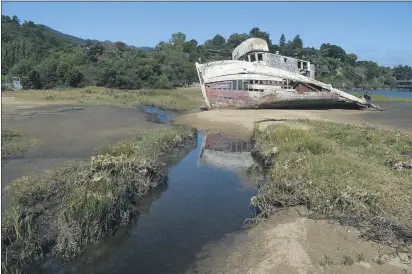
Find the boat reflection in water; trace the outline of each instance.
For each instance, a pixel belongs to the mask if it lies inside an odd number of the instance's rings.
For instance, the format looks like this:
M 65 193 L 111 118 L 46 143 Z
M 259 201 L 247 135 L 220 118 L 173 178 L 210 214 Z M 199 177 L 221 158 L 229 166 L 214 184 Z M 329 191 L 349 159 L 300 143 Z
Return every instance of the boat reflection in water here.
M 198 165 L 202 166 L 202 165 L 234 171 L 245 170 L 253 165 L 254 163 L 251 152 L 253 145 L 250 141 L 246 141 L 231 139 L 221 134 L 215 134 L 213 135 L 205 135 L 203 139 L 202 148 L 200 154 L 199 153 Z
M 206 134 L 203 139 L 201 151 L 197 162 L 198 166 L 207 166 L 232 172 L 240 181 L 243 187 L 249 188 L 254 188 L 264 183 L 265 179 L 264 173 L 256 163 L 251 154 L 253 147 L 252 141 L 246 141 L 238 139 L 233 139 L 221 134 L 206 135 Z

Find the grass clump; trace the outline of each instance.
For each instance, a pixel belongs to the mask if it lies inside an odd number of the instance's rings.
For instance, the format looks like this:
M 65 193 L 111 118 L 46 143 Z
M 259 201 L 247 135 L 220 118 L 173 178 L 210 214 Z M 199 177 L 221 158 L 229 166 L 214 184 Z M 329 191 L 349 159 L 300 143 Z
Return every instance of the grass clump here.
M 40 142 L 33 138 L 31 138 L 17 131 L 5 129 L 2 129 L 1 134 L 1 141 L 2 159 L 7 159 L 19 156 L 27 150 L 27 149 L 36 145 Z
M 153 89 L 131 90 L 118 90 L 100 87 L 88 87 L 84 88 L 59 90 L 35 90 L 14 92 L 12 96 L 19 98 L 55 101 L 61 101 L 88 105 L 109 104 L 123 106 L 131 106 L 133 107 L 146 105 L 155 107 L 166 110 L 187 111 L 197 109 L 204 106 L 204 100 L 199 88 L 181 88 L 170 90 Z
M 193 145 L 195 141 L 195 129 L 185 126 L 177 126 L 158 130 L 148 133 L 142 133 L 129 140 L 112 145 L 107 145 L 99 150 L 98 154 L 86 161 L 69 163 L 63 167 L 48 171 L 40 175 L 20 178 L 8 186 L 6 191 L 12 202 L 11 208 L 7 211 L 2 221 L 2 270 L 11 272 L 20 267 L 30 267 L 30 262 L 35 262 L 41 259 L 43 254 L 51 252 L 64 259 L 72 259 L 79 255 L 88 244 L 96 242 L 118 227 L 129 223 L 139 212 L 139 200 L 167 182 L 167 169 L 161 157 L 173 148 L 188 145 Z
M 262 160 L 269 162 L 267 174 L 267 183 L 261 187 L 254 203 L 262 210 L 261 215 L 267 217 L 280 207 L 304 205 L 310 209 L 309 217 L 337 219 L 349 224 L 358 225 L 369 228 L 366 234 L 373 239 L 390 244 L 401 244 L 412 245 L 412 169 L 407 166 L 412 160 L 412 137 L 404 134 L 379 130 L 367 127 L 361 127 L 317 121 L 298 121 L 293 123 L 271 126 L 263 130 L 255 129 L 253 138 L 255 143 L 255 155 Z M 399 168 L 401 162 L 404 168 Z
M 350 256 L 348 255 L 344 255 L 342 259 L 342 264 L 346 266 L 351 266 L 355 263 L 354 259 Z

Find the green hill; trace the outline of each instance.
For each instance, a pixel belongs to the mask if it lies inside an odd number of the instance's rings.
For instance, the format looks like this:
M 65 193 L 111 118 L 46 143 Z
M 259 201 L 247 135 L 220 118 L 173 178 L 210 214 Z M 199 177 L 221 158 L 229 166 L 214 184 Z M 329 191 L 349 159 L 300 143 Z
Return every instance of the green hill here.
M 218 34 L 203 44 L 199 44 L 195 39 L 187 41 L 186 35 L 180 32 L 172 34 L 169 40 L 159 42 L 155 48 L 129 46 L 122 42 L 87 40 L 65 34 L 44 25 L 38 25 L 31 21 L 21 23 L 17 17 L 2 16 L 2 78 L 6 79 L 12 76 L 20 76 L 24 88 L 45 89 L 59 87 L 79 87 L 87 85 L 94 85 L 124 89 L 137 89 L 145 87 L 156 88 L 169 88 L 178 87 L 198 80 L 194 64 L 200 58 L 204 61 L 226 59 L 234 48 L 249 37 L 259 37 L 267 40 L 271 52 L 279 51 L 283 55 L 301 58 L 313 62 L 316 67 L 316 78 L 339 88 L 361 88 L 370 89 L 389 88 L 395 85 L 397 80 L 412 78 L 412 68 L 408 66 L 383 67 L 372 61 L 359 61 L 355 54 L 347 52 L 339 46 L 325 43 L 318 49 L 306 47 L 299 35 L 287 41 L 285 35 L 281 36 L 278 43 L 273 42 L 268 33 L 255 27 L 247 33 L 235 33 L 226 39 Z
M 53 29 L 47 26 L 43 25 L 35 25 L 41 28 L 46 31 L 53 33 L 59 37 L 60 37 L 68 41 L 70 41 L 77 44 L 85 44 L 86 42 L 86 40 L 81 38 L 66 34 Z

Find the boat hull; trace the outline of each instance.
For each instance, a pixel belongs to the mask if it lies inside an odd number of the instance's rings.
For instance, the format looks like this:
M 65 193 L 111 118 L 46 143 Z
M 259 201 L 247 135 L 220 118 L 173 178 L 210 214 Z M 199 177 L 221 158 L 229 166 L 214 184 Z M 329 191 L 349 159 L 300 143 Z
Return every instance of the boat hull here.
M 225 82 L 208 84 L 203 88 L 205 99 L 209 104 L 209 108 L 233 108 L 237 109 L 258 108 L 266 108 L 311 107 L 323 107 L 343 105 L 345 103 L 338 95 L 331 92 L 314 92 L 304 91 L 300 92 L 296 91 L 271 91 L 270 94 L 264 94 L 260 91 L 230 90 L 230 81 Z M 219 88 L 226 85 L 226 89 L 222 90 Z
M 335 105 L 345 106 L 354 105 L 361 107 L 377 107 L 359 98 L 339 90 L 333 88 L 332 86 L 298 74 L 270 67 L 263 64 L 246 62 L 233 60 L 234 61 L 220 61 L 203 64 L 196 64 L 203 96 L 206 104 L 208 108 L 265 108 L 288 107 L 293 105 L 295 107 Z

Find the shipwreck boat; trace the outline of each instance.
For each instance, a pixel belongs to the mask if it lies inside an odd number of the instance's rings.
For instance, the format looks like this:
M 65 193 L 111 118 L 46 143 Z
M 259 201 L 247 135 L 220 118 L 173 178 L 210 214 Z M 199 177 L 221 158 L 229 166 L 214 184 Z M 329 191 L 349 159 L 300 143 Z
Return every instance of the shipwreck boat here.
M 307 61 L 271 53 L 265 40 L 258 38 L 249 38 L 232 51 L 232 60 L 215 61 L 201 64 L 196 62 L 196 67 L 203 96 L 208 109 L 217 108 L 265 108 L 288 107 L 294 106 L 298 107 L 327 105 L 344 103 L 381 110 L 379 107 L 363 99 L 334 88 L 329 84 L 315 80 L 315 65 Z

